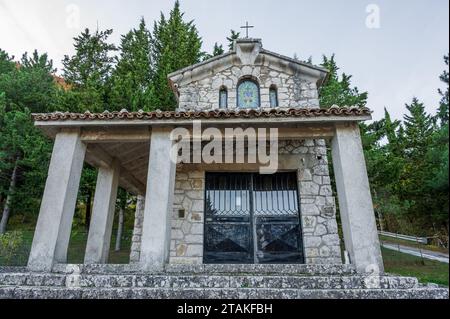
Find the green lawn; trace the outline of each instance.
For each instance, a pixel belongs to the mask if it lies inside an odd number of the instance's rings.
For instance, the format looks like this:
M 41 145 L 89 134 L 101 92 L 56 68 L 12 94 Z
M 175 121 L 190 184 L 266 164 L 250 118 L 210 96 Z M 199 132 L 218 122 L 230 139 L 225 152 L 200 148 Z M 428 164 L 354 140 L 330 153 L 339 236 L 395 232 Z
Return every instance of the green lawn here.
M 439 262 L 426 259 L 425 258 L 423 264 L 421 258 L 391 250 L 382 247 L 382 251 L 384 262 L 386 272 L 399 275 L 417 277 L 421 283 L 434 283 L 449 286 L 449 264 Z
M 68 252 L 68 263 L 78 264 L 83 263 L 87 239 L 87 234 L 85 230 L 72 231 Z M 115 240 L 115 231 L 114 229 L 111 244 L 111 249 L 110 251 L 109 262 L 115 264 L 126 264 L 129 262 L 129 258 L 131 243 L 131 232 L 126 233 L 122 240 L 121 247 L 122 245 L 122 250 L 118 252 L 114 252 Z M 15 266 L 22 266 L 26 265 L 32 242 L 34 231 L 26 230 L 22 230 L 23 238 L 23 242 L 17 254 L 13 258 L 8 265 Z M 6 264 L 1 255 L 0 258 L 0 265 L 4 265 Z

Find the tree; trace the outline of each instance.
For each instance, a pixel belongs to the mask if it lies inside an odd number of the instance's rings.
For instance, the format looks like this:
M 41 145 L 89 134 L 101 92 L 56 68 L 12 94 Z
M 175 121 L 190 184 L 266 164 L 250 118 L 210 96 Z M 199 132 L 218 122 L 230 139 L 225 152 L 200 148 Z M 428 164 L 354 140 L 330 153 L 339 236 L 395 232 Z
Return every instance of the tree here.
M 406 108 L 409 113 L 404 115 L 405 137 L 405 156 L 416 159 L 423 158 L 430 144 L 430 140 L 434 129 L 432 117 L 425 112 L 425 107 L 418 99 L 414 97 L 411 104 L 405 104 Z
M 0 73 L 0 92 L 5 92 L 6 106 L 5 111 L 9 111 L 13 104 L 20 109 L 28 108 L 33 112 L 50 112 L 55 110 L 57 103 L 56 99 L 57 91 L 52 73 L 54 73 L 53 62 L 49 60 L 47 54 L 40 55 L 36 50 L 30 58 L 26 52 L 16 67 L 10 68 L 5 68 L 10 72 Z
M 187 22 L 184 21 L 184 13 L 181 12 L 179 1 L 176 1 L 174 7 L 171 11 L 168 19 L 161 13 L 160 21 L 154 23 L 154 29 L 152 35 L 152 60 L 154 64 L 154 74 L 153 78 L 154 90 L 154 94 L 152 98 L 153 105 L 157 105 L 161 110 L 168 110 L 176 108 L 177 102 L 168 82 L 167 77 L 170 73 L 196 63 L 200 62 L 204 54 L 201 50 L 202 42 L 195 25 L 193 21 Z
M 446 83 L 446 89 L 444 93 L 440 88 L 438 91 L 442 98 L 441 99 L 439 108 L 437 114 L 437 118 L 439 119 L 442 126 L 448 124 L 449 120 L 449 72 L 446 70 L 444 70 L 440 77 L 440 79 L 445 85 Z M 444 58 L 445 65 L 446 65 L 448 69 L 449 62 L 449 55 L 447 54 Z
M 223 46 L 221 43 L 220 45 L 216 42 L 214 45 L 212 56 L 215 57 L 213 56 L 218 56 L 224 54 L 224 51 Z
M 227 37 L 228 44 L 229 50 L 230 51 L 232 51 L 234 48 L 234 43 L 240 36 L 240 32 L 237 32 L 233 30 L 230 30 L 231 33 L 229 37 Z
M 133 29 L 121 38 L 120 55 L 116 60 L 117 64 L 112 76 L 111 105 L 114 110 L 118 110 L 125 108 L 131 111 L 137 111 L 141 109 L 148 111 L 152 109 L 151 104 L 151 96 L 153 92 L 152 78 L 153 74 L 151 55 L 152 51 L 150 39 L 150 33 L 147 28 L 144 20 L 142 17 L 138 29 Z
M 0 50 L 0 75 L 3 74 L 8 73 L 13 71 L 15 67 L 15 64 L 13 60 L 14 58 L 9 56 L 8 53 L 1 49 Z
M 323 61 L 321 65 L 329 71 L 329 76 L 327 82 L 322 87 L 320 91 L 320 103 L 321 107 L 326 108 L 336 105 L 341 107 L 348 106 L 364 107 L 367 103 L 368 93 L 366 92 L 360 93 L 357 87 L 351 87 L 351 80 L 352 76 L 344 73 L 340 78 L 338 73 L 339 69 L 335 61 L 335 56 L 334 54 L 329 58 L 323 55 Z
M 121 245 L 123 233 L 124 226 L 125 210 L 127 206 L 127 202 L 128 196 L 127 192 L 123 189 L 119 187 L 118 196 L 118 200 L 117 204 L 119 212 L 118 217 L 118 222 L 116 238 L 115 246 L 115 250 L 116 252 L 121 250 Z
M 3 187 L 7 197 L 3 210 L 0 233 L 5 232 L 10 215 L 13 210 L 31 214 L 36 213 L 45 180 L 46 168 L 48 164 L 51 145 L 48 141 L 34 126 L 30 119 L 31 115 L 29 109 L 13 109 L 6 113 L 3 108 L 0 112 L 2 115 L 0 121 L 1 125 L 0 132 L 0 170 L 2 175 L 9 176 L 7 188 Z M 22 175 L 23 182 L 19 185 L 19 179 Z M 10 175 L 6 175 L 8 171 Z
M 72 108 L 73 111 L 84 111 L 89 110 L 93 112 L 102 112 L 107 107 L 108 97 L 110 90 L 110 80 L 111 74 L 114 64 L 114 57 L 110 55 L 117 50 L 115 45 L 108 43 L 108 40 L 113 31 L 110 29 L 103 31 L 96 30 L 92 35 L 89 29 L 85 29 L 80 36 L 74 38 L 75 43 L 74 46 L 76 51 L 74 55 L 70 57 L 66 55 L 63 60 L 63 77 L 68 83 L 72 85 L 72 89 L 68 91 L 62 96 L 63 100 L 62 104 L 67 108 Z
M 44 137 L 34 126 L 31 120 L 31 112 L 52 112 L 57 104 L 56 98 L 58 90 L 55 84 L 52 73 L 55 71 L 51 60 L 49 60 L 47 54 L 40 55 L 36 50 L 30 58 L 25 52 L 19 64 L 13 63 L 6 53 L 1 54 L 2 72 L 0 76 L 0 187 L 1 197 L 5 198 L 2 213 L 1 231 L 5 231 L 9 218 L 15 211 L 24 214 L 36 214 L 45 181 L 51 145 L 48 139 Z

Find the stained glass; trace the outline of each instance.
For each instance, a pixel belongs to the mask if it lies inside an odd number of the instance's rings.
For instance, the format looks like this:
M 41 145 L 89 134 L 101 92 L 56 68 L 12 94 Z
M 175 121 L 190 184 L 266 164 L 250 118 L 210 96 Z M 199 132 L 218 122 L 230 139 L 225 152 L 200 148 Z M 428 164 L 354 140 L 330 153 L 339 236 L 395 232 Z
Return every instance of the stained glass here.
M 254 82 L 250 80 L 246 80 L 242 82 L 241 82 L 238 88 L 238 107 L 241 108 L 256 108 L 260 107 L 259 90 L 258 85 Z
M 227 91 L 226 89 L 221 89 L 219 95 L 220 93 L 219 103 L 219 107 L 222 108 L 227 108 L 227 100 L 228 96 Z
M 271 88 L 269 93 L 270 99 L 270 106 L 273 107 L 277 107 L 278 105 L 277 92 L 275 88 Z

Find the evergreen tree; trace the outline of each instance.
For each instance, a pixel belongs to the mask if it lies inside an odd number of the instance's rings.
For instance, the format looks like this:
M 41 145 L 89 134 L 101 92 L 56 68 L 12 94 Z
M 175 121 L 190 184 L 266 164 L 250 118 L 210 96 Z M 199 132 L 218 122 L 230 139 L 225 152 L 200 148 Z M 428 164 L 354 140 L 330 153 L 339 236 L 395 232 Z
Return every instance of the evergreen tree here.
M 351 87 L 351 80 L 352 76 L 344 73 L 340 78 L 338 73 L 339 69 L 335 61 L 335 56 L 334 54 L 329 58 L 323 55 L 323 61 L 321 65 L 329 71 L 329 76 L 327 82 L 322 87 L 320 91 L 320 103 L 321 107 L 326 108 L 336 105 L 341 107 L 348 106 L 364 107 L 366 105 L 368 96 L 367 92 L 359 93 L 358 87 Z
M 220 43 L 220 45 L 216 42 L 214 46 L 212 56 L 215 57 L 213 56 L 218 56 L 224 54 L 223 44 L 222 46 Z
M 441 89 L 437 90 L 442 97 L 440 103 L 440 105 L 438 111 L 437 116 L 440 121 L 441 125 L 445 125 L 448 124 L 449 120 L 449 74 L 448 70 L 447 70 L 444 70 L 440 77 L 440 79 L 445 85 L 446 83 L 446 89 L 444 93 Z M 444 58 L 445 65 L 446 65 L 448 69 L 449 61 L 449 55 L 447 54 Z
M 239 39 L 240 35 L 240 32 L 237 32 L 233 30 L 231 30 L 231 33 L 229 37 L 227 37 L 228 44 L 229 50 L 230 51 L 232 51 L 234 47 L 234 44 L 235 40 Z
M 79 37 L 74 38 L 76 53 L 70 57 L 66 55 L 63 61 L 63 77 L 73 87 L 63 97 L 62 104 L 74 111 L 81 111 L 102 112 L 107 106 L 111 74 L 114 64 L 114 57 L 110 55 L 117 49 L 113 44 L 108 43 L 108 39 L 113 31 L 110 29 L 103 31 L 98 30 L 91 35 L 89 28 L 84 30 Z
M 5 50 L 0 49 L 0 75 L 3 74 L 7 73 L 12 72 L 15 67 L 15 65 L 14 60 L 13 62 L 14 57 L 10 57 L 7 52 L 3 51 Z
M 55 72 L 52 61 L 48 59 L 47 53 L 40 55 L 36 50 L 30 58 L 26 52 L 23 56 L 20 62 L 14 67 L 8 67 L 4 69 L 10 72 L 0 73 L 0 92 L 5 92 L 6 106 L 6 111 L 12 110 L 13 106 L 22 110 L 28 108 L 33 112 L 49 112 L 54 111 L 57 104 L 55 99 L 57 92 L 53 77 L 51 73 Z
M 420 103 L 418 99 L 414 97 L 411 104 L 406 104 L 406 108 L 410 114 L 404 114 L 405 138 L 405 155 L 414 158 L 423 158 L 430 143 L 431 136 L 433 132 L 433 120 L 431 116 L 426 113 L 423 103 Z
M 117 58 L 117 65 L 112 76 L 111 105 L 113 110 L 119 110 L 126 107 L 129 111 L 147 110 L 151 110 L 150 101 L 153 87 L 152 82 L 153 69 L 152 71 L 150 33 L 146 26 L 145 20 L 142 17 L 138 29 L 134 29 L 122 36 L 120 48 L 120 57 Z
M 169 85 L 167 77 L 170 73 L 196 63 L 200 62 L 204 54 L 201 50 L 202 42 L 195 25 L 193 21 L 185 22 L 184 15 L 181 11 L 179 1 L 176 1 L 174 7 L 171 11 L 168 19 L 161 13 L 160 21 L 154 23 L 154 29 L 152 35 L 152 60 L 154 64 L 154 74 L 153 78 L 154 92 L 152 99 L 152 104 L 157 106 L 162 110 L 167 110 L 174 109 L 177 104 L 176 99 Z

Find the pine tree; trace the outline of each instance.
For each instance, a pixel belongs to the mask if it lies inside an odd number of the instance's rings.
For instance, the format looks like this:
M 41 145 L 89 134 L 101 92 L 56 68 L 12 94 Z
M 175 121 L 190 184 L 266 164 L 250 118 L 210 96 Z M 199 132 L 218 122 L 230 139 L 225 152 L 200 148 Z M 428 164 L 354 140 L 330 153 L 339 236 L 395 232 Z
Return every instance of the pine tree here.
M 15 67 L 14 58 L 9 56 L 8 53 L 1 49 L 0 50 L 0 75 L 3 74 L 7 73 L 12 72 Z
M 418 99 L 414 97 L 411 104 L 407 104 L 405 105 L 409 113 L 404 115 L 405 137 L 405 150 L 406 156 L 416 158 L 423 158 L 429 145 L 431 136 L 433 132 L 433 120 L 431 116 L 425 112 L 425 106 Z
M 362 107 L 366 106 L 368 96 L 367 92 L 359 93 L 358 87 L 351 87 L 351 80 L 352 76 L 344 73 L 340 78 L 338 73 L 339 69 L 335 61 L 335 56 L 334 54 L 329 58 L 323 55 L 323 61 L 321 65 L 329 71 L 329 76 L 327 82 L 322 87 L 320 91 L 320 103 L 321 107 L 326 108 L 336 105 L 341 107 L 348 106 Z
M 448 124 L 449 120 L 449 74 L 448 70 L 444 70 L 440 77 L 440 80 L 446 85 L 446 89 L 444 93 L 441 89 L 437 90 L 442 97 L 440 103 L 440 104 L 437 115 L 438 119 L 439 119 L 442 126 Z M 444 58 L 445 65 L 446 65 L 448 69 L 449 62 L 449 55 L 447 54 Z
M 216 42 L 214 45 L 212 56 L 215 57 L 213 56 L 218 56 L 224 54 L 223 44 L 222 46 L 220 43 L 220 45 Z
M 63 61 L 63 78 L 74 87 L 67 92 L 62 103 L 74 109 L 72 111 L 81 111 L 102 112 L 107 106 L 110 82 L 110 78 L 114 63 L 114 57 L 110 55 L 117 49 L 113 44 L 108 43 L 108 39 L 113 31 L 110 29 L 103 31 L 96 30 L 92 35 L 89 29 L 85 29 L 80 36 L 74 38 L 76 53 L 70 57 L 66 55 Z M 76 102 L 76 105 L 70 104 Z
M 229 47 L 229 51 L 232 51 L 234 48 L 234 44 L 235 40 L 239 39 L 240 37 L 240 32 L 237 32 L 233 30 L 230 30 L 231 33 L 229 37 L 227 37 L 227 41 L 229 42 L 228 47 Z
M 177 104 L 175 97 L 169 85 L 167 77 L 170 73 L 196 63 L 200 62 L 204 54 L 201 50 L 202 42 L 197 29 L 193 21 L 185 22 L 184 15 L 181 11 L 179 1 L 176 2 L 167 20 L 162 12 L 159 21 L 155 23 L 152 35 L 152 60 L 154 64 L 154 74 L 153 78 L 154 92 L 152 99 L 152 104 L 157 106 L 162 110 L 167 110 L 174 109 Z
M 129 111 L 147 110 L 151 110 L 151 106 L 150 101 L 153 88 L 152 81 L 153 70 L 152 69 L 151 50 L 150 33 L 146 26 L 145 20 L 142 18 L 138 28 L 132 30 L 121 38 L 120 55 L 117 59 L 117 64 L 112 76 L 112 85 L 110 102 L 111 110 L 119 110 L 126 107 Z

